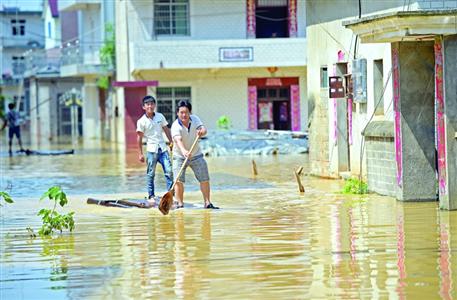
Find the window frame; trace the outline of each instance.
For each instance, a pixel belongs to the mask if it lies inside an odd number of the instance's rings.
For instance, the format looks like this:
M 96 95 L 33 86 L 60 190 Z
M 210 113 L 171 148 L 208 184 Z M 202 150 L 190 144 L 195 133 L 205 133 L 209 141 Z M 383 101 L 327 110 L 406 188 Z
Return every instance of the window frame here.
M 158 112 L 163 114 L 167 120 L 169 124 L 169 128 L 171 125 L 176 119 L 177 118 L 176 113 L 176 105 L 178 101 L 183 100 L 188 100 L 191 104 L 192 102 L 192 90 L 191 86 L 165 86 L 161 87 L 157 87 L 156 89 L 157 109 Z M 170 102 L 171 100 L 171 120 L 162 109 L 159 109 L 162 103 L 160 102 L 165 101 Z M 177 97 L 177 89 L 188 89 L 188 96 L 182 97 Z M 160 90 L 162 89 L 171 89 L 171 96 L 161 96 L 160 94 Z
M 190 0 L 183 0 L 186 2 L 176 2 L 176 0 L 167 0 L 167 2 L 163 2 L 164 0 L 160 1 L 154 0 L 153 5 L 153 33 L 155 36 L 174 37 L 183 37 L 190 36 Z M 186 33 L 177 33 L 176 21 L 176 17 L 177 16 L 173 17 L 173 11 L 177 12 L 171 8 L 176 7 L 175 8 L 180 6 L 184 6 L 186 11 L 185 13 L 186 21 L 185 20 L 186 26 Z M 158 24 L 156 12 L 159 11 L 157 7 L 168 7 L 168 23 L 166 28 L 158 28 Z M 163 31 L 167 29 L 168 33 L 159 33 L 159 30 Z M 175 23 L 175 26 L 172 24 Z
M 12 35 L 15 36 L 24 36 L 25 34 L 26 19 L 11 19 L 10 22 L 12 30 Z

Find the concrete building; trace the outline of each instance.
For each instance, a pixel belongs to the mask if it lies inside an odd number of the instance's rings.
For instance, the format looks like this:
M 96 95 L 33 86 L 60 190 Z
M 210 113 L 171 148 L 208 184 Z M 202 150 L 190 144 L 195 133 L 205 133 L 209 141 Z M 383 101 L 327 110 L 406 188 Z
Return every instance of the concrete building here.
M 418 0 L 414 1 L 324 1 L 307 1 L 307 43 L 314 46 L 308 48 L 308 98 L 310 105 L 310 157 L 312 172 L 319 175 L 338 177 L 346 173 L 361 174 L 368 180 L 370 189 L 381 194 L 391 195 L 402 201 L 417 201 L 436 200 L 438 193 L 441 209 L 457 209 L 457 146 L 456 142 L 457 106 L 455 77 L 451 75 L 455 71 L 457 30 L 455 24 L 457 1 Z
M 111 101 L 106 92 L 98 87 L 97 82 L 100 77 L 112 74 L 113 66 L 102 65 L 100 58 L 100 50 L 103 46 L 106 35 L 106 29 L 108 24 L 114 27 L 114 8 L 115 2 L 111 0 L 70 0 L 66 1 L 59 1 L 59 13 L 67 13 L 71 12 L 75 14 L 75 24 L 71 27 L 74 38 L 69 39 L 62 43 L 62 55 L 60 71 L 60 76 L 66 78 L 78 77 L 83 78 L 83 84 L 82 89 L 77 93 L 81 95 L 82 115 L 82 133 L 84 141 L 99 140 L 105 137 L 105 132 L 110 122 L 106 120 L 107 112 L 107 108 L 111 107 L 109 101 Z M 67 27 L 62 24 L 62 29 Z
M 175 103 L 181 99 L 189 99 L 193 104 L 193 112 L 201 117 L 208 128 L 216 128 L 217 120 L 223 115 L 228 116 L 234 129 L 250 129 L 307 130 L 306 81 L 306 63 L 305 0 L 250 0 L 216 1 L 204 0 L 170 1 L 151 1 L 129 0 L 116 2 L 117 87 L 116 107 L 119 113 L 116 123 L 117 140 L 129 146 L 136 146 L 135 123 L 142 113 L 140 100 L 147 93 L 157 96 L 158 110 L 166 116 L 169 122 L 175 119 Z
M 43 24 L 41 17 L 42 12 L 35 7 L 31 11 L 26 7 L 8 7 L 2 6 L 0 9 L 0 25 L 1 29 L 0 46 L 0 71 L 1 75 L 0 84 L 0 94 L 5 98 L 5 108 L 9 102 L 15 102 L 23 119 L 23 126 L 25 130 L 29 126 L 27 121 L 29 117 L 28 113 L 30 105 L 26 98 L 23 79 L 26 65 L 24 53 L 30 49 L 41 49 L 44 47 Z
M 42 21 L 44 25 L 42 34 L 45 40 L 45 49 L 37 49 L 26 52 L 25 91 L 31 105 L 30 110 L 30 131 L 32 147 L 42 146 L 50 143 L 59 142 L 68 143 L 72 137 L 76 139 L 82 134 L 82 108 L 78 104 L 76 108 L 76 113 L 72 114 L 72 107 L 68 100 L 70 91 L 80 91 L 82 86 L 82 78 L 72 77 L 60 78 L 61 48 L 61 43 L 75 38 L 72 29 L 75 25 L 76 13 L 72 12 L 59 13 L 57 0 L 44 0 L 43 5 Z M 72 131 L 74 126 L 78 130 Z

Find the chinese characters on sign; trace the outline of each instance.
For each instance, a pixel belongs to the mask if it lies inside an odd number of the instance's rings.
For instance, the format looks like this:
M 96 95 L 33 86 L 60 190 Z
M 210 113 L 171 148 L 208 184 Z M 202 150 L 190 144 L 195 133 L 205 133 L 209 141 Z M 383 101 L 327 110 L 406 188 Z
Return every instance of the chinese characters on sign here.
M 245 61 L 253 61 L 253 48 L 251 47 L 239 47 L 235 48 L 228 47 L 224 48 L 219 48 L 219 61 L 224 62 Z

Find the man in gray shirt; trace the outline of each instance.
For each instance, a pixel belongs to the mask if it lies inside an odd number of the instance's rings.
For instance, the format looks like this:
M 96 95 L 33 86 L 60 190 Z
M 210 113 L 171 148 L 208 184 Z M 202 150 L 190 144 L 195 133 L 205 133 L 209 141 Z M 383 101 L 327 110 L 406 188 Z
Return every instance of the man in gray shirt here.
M 184 193 L 185 171 L 188 166 L 193 170 L 196 178 L 200 182 L 200 187 L 204 200 L 204 207 L 208 209 L 219 209 L 210 202 L 210 189 L 209 176 L 207 164 L 205 160 L 198 143 L 191 153 L 189 151 L 194 140 L 198 137 L 206 135 L 207 131 L 200 119 L 195 115 L 191 115 L 192 106 L 189 101 L 183 100 L 177 104 L 177 118 L 172 125 L 171 130 L 171 134 L 175 144 L 173 151 L 173 173 L 176 178 L 186 158 L 190 158 L 181 176 L 175 180 L 177 180 L 175 187 L 175 197 L 178 203 L 176 208 L 183 208 Z

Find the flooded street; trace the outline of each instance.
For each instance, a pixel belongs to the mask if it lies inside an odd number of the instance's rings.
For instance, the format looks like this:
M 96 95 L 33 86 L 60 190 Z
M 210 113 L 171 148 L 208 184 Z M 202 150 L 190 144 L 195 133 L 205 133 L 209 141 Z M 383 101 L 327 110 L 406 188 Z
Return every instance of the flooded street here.
M 99 151 L 94 149 L 77 150 L 75 155 L 51 156 L 1 156 L 2 188 L 10 193 L 16 203 L 3 206 L 1 210 L 0 246 L 1 278 L 0 299 L 144 299 L 148 298 L 245 299 L 383 299 L 387 298 L 414 299 L 457 299 L 457 212 L 439 211 L 437 202 L 417 203 L 404 203 L 374 194 L 359 196 L 339 194 L 343 182 L 303 176 L 306 193 L 299 195 L 292 169 L 302 165 L 308 171 L 308 155 L 298 155 L 227 157 L 208 158 L 212 189 L 212 201 L 222 210 L 210 211 L 202 209 L 203 201 L 192 173 L 187 176 L 185 202 L 195 205 L 163 216 L 157 209 L 125 209 L 85 204 L 88 196 L 102 199 L 130 197 L 142 198 L 146 195 L 145 166 L 137 163 L 136 153 L 127 154 L 108 148 Z M 70 200 L 68 210 L 75 211 L 76 228 L 72 234 L 66 232 L 53 238 L 29 238 L 25 227 L 38 229 L 41 221 L 36 214 L 42 207 L 52 207 L 49 200 L 37 201 L 51 185 L 60 185 Z M 165 193 L 165 182 L 159 167 L 156 179 L 157 195 Z M 256 159 L 259 175 L 252 176 L 251 159 Z

